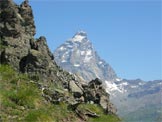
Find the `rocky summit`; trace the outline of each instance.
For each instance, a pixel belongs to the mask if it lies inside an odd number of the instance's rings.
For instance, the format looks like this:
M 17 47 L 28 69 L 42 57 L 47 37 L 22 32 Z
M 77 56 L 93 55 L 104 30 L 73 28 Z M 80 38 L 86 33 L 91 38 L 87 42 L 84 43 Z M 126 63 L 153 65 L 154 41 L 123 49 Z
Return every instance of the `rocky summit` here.
M 88 38 L 86 32 L 82 31 L 79 31 L 70 39 L 56 49 L 54 53 L 55 59 L 55 60 L 59 66 L 63 67 L 66 70 L 76 74 L 83 77 L 83 79 L 89 81 L 93 79 L 94 77 L 99 78 L 105 81 L 106 80 L 114 81 L 117 77 L 116 74 L 110 65 L 100 58 L 96 51 L 95 50 L 92 44 Z
M 92 75 L 87 79 L 91 79 L 89 83 L 83 83 L 82 79 L 78 76 L 67 72 L 62 69 L 55 63 L 53 54 L 50 51 L 48 47 L 46 38 L 43 36 L 37 39 L 33 38 L 36 32 L 36 28 L 34 22 L 33 13 L 28 1 L 26 0 L 19 5 L 15 4 L 12 0 L 0 0 L 0 64 L 0 105 L 0 121 L 9 121 L 18 122 L 16 121 L 43 122 L 47 121 L 50 122 L 84 122 L 89 121 L 94 122 L 96 121 L 101 122 L 109 120 L 115 122 L 120 121 L 116 114 L 116 109 L 112 103 L 110 102 L 109 95 L 102 86 L 102 81 Z M 77 48 L 77 44 L 83 43 L 83 45 L 88 43 L 86 33 L 81 32 L 73 37 L 73 41 L 69 41 L 66 43 L 74 43 Z M 92 54 L 96 55 L 95 52 L 82 52 L 82 54 L 86 53 L 85 58 L 85 62 L 92 60 L 90 56 Z M 108 65 L 106 73 L 112 71 L 111 76 L 106 76 L 107 77 L 116 76 L 112 69 Z M 76 63 L 75 67 L 78 67 L 78 57 L 74 57 L 71 61 Z M 74 47 L 73 50 L 77 50 Z M 103 72 L 100 73 L 103 75 Z M 91 46 L 88 48 L 92 48 Z

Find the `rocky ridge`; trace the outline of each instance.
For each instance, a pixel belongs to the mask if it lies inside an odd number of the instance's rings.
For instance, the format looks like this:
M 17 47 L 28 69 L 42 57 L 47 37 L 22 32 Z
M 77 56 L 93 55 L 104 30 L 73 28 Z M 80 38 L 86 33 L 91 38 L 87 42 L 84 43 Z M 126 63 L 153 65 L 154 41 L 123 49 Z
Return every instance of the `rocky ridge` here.
M 87 35 L 86 32 L 82 31 L 78 31 L 71 39 L 68 39 L 65 43 L 61 45 L 55 50 L 54 54 L 56 63 L 60 66 L 64 68 L 66 70 L 76 74 L 80 76 L 85 80 L 89 81 L 95 78 L 99 78 L 104 81 L 106 80 L 113 81 L 117 78 L 117 76 L 115 72 L 110 65 L 100 58 L 96 51 L 95 50 L 92 44 L 89 40 Z
M 86 117 L 101 117 L 92 111 L 90 110 L 85 112 L 81 112 L 78 108 L 79 104 L 87 103 L 96 104 L 100 106 L 104 109 L 105 114 L 116 114 L 116 109 L 111 102 L 110 104 L 109 95 L 101 86 L 102 82 L 98 79 L 93 80 L 88 84 L 82 84 L 79 77 L 78 77 L 63 70 L 55 63 L 53 54 L 50 51 L 47 45 L 46 38 L 42 36 L 38 39 L 35 39 L 34 36 L 36 32 L 33 15 L 31 7 L 28 2 L 28 0 L 25 0 L 21 5 L 17 5 L 11 0 L 4 0 L 0 2 L 0 44 L 1 48 L 0 49 L 0 61 L 1 65 L 6 64 L 11 65 L 14 69 L 20 73 L 26 74 L 31 78 L 31 82 L 38 85 L 38 86 L 42 91 L 42 95 L 45 99 L 51 103 L 56 104 L 63 102 L 69 104 L 70 108 L 74 110 L 74 111 L 82 121 L 87 121 Z M 67 91 L 70 95 L 64 95 Z

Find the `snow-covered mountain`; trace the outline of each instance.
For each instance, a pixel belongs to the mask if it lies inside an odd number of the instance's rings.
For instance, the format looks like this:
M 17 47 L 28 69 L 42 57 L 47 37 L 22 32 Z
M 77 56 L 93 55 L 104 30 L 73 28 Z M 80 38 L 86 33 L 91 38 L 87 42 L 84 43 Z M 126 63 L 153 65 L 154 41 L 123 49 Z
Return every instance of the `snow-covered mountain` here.
M 160 121 L 155 121 L 155 119 L 157 119 L 161 116 L 162 118 L 162 80 L 146 81 L 148 82 L 144 81 L 140 80 L 141 79 L 131 80 L 124 79 L 119 82 L 114 82 L 114 83 L 118 89 L 122 90 L 121 91 L 113 90 L 115 91 L 111 92 L 112 97 L 112 101 L 116 106 L 118 109 L 118 114 L 121 114 L 119 115 L 126 118 L 130 121 L 127 122 L 136 122 L 162 122 Z M 147 118 L 151 119 L 146 121 L 145 119 L 149 119 Z M 132 118 L 128 117 L 129 116 L 134 117 Z M 140 114 L 140 115 L 138 114 L 139 112 Z M 135 120 L 137 121 L 132 121 Z
M 83 31 L 79 31 L 79 32 L 75 34 L 72 38 L 68 40 L 63 44 L 55 50 L 54 55 L 55 56 L 55 60 L 57 63 L 59 65 L 65 69 L 66 70 L 81 76 L 86 80 L 89 81 L 95 78 L 99 78 L 103 80 L 103 81 L 107 80 L 108 81 L 115 81 L 117 78 L 116 74 L 110 65 L 100 58 L 96 51 L 95 50 L 92 44 L 88 39 L 87 34 Z
M 69 39 L 63 44 L 56 49 L 54 53 L 56 63 L 63 68 L 63 69 L 78 75 L 82 78 L 87 82 L 95 78 L 98 78 L 102 80 L 105 88 L 108 93 L 110 93 L 110 96 L 113 103 L 114 103 L 118 110 L 118 114 L 122 117 L 124 117 L 125 121 L 123 122 L 154 122 L 156 119 L 156 122 L 160 122 L 161 118 L 158 117 L 162 117 L 162 80 L 159 80 L 146 82 L 139 79 L 133 80 L 122 79 L 118 77 L 112 67 L 106 62 L 102 59 L 100 57 L 95 50 L 92 44 L 88 39 L 87 34 L 83 31 L 78 31 L 73 37 Z

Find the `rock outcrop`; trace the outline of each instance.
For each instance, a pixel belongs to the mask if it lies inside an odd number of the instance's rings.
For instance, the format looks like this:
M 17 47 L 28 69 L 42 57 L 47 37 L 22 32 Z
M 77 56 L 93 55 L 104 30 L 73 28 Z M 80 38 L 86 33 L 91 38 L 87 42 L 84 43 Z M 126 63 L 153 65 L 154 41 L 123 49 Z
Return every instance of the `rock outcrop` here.
M 78 107 L 82 104 L 95 104 L 103 108 L 104 112 L 104 113 L 109 115 L 112 114 L 112 115 L 116 114 L 117 111 L 113 104 L 111 103 L 110 102 L 109 94 L 107 93 L 106 92 L 102 86 L 102 81 L 100 81 L 97 77 L 96 79 L 89 82 L 89 84 L 80 84 L 76 82 L 73 78 L 73 80 L 69 82 L 74 85 L 70 85 L 67 87 L 64 87 L 64 88 L 69 90 L 69 93 L 72 93 L 72 96 L 67 95 L 65 90 L 61 91 L 57 89 L 50 89 L 38 83 L 34 82 L 32 82 L 38 84 L 42 90 L 42 96 L 48 101 L 54 104 L 58 104 L 61 102 L 65 102 L 69 104 L 68 109 L 70 109 L 76 113 L 82 120 L 86 121 L 87 119 L 87 117 L 92 117 L 97 118 L 95 117 L 100 117 L 100 115 L 87 108 L 85 109 L 81 109 Z M 80 86 L 81 85 L 83 86 Z
M 30 44 L 30 40 L 32 40 L 35 33 L 35 28 L 32 11 L 30 6 L 29 6 L 27 2 L 23 2 L 20 6 L 16 5 L 11 1 L 13 0 L 2 0 L 0 3 L 0 8 L 1 6 L 0 13 L 1 14 L 0 21 L 0 36 L 1 34 L 0 40 L 1 44 L 6 47 L 2 50 L 1 48 L 1 63 L 7 63 L 12 64 L 15 69 L 19 70 L 20 68 L 19 64 L 21 59 L 27 55 L 28 55 L 29 51 L 31 47 Z
M 114 104 L 110 103 L 109 95 L 102 86 L 102 81 L 97 78 L 96 79 L 89 82 L 88 85 L 83 85 L 83 94 L 85 102 L 87 102 L 97 104 L 101 106 L 102 106 L 107 114 L 113 114 L 117 112 L 117 111 L 113 105 Z
M 35 31 L 36 30 L 34 22 L 33 15 L 31 7 L 28 3 L 28 1 L 24 1 L 20 6 L 16 5 L 10 0 L 8 0 L 0 2 L 1 9 L 0 10 L 1 16 L 0 21 L 0 25 L 1 45 L 3 45 L 3 49 L 1 49 L 0 54 L 1 58 L 1 63 L 6 63 L 12 65 L 16 70 L 21 72 L 23 73 L 27 73 L 31 75 L 37 75 L 43 79 L 44 80 L 47 78 L 52 80 L 55 75 L 56 71 L 58 67 L 57 66 L 54 62 L 53 60 L 54 58 L 47 45 L 47 43 L 45 37 L 41 37 L 38 39 L 34 39 Z

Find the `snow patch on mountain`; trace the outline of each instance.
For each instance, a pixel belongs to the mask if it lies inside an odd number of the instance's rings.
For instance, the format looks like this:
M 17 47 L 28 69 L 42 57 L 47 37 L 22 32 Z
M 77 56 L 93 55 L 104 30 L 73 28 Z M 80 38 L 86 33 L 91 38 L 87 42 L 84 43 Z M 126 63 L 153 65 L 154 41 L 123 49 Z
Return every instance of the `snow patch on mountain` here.
M 79 67 L 81 65 L 79 64 L 74 64 L 75 67 Z
M 80 53 L 81 55 L 85 55 L 85 51 L 81 51 Z
M 92 50 L 88 50 L 86 53 L 87 56 L 92 55 Z
M 61 45 L 60 50 L 64 50 L 66 49 L 62 46 Z
M 90 60 L 94 57 L 90 56 L 85 56 L 84 63 L 90 62 Z
M 82 41 L 85 37 L 80 35 L 76 35 L 72 40 L 72 41 L 76 42 L 79 41 L 77 42 L 82 42 Z
M 138 83 L 139 86 L 140 84 L 140 86 L 145 84 L 143 83 Z
M 122 79 L 120 78 L 116 78 L 116 81 L 122 81 Z
M 65 60 L 60 61 L 63 63 L 68 62 Z
M 73 48 L 73 46 L 71 45 L 67 45 L 67 48 Z
M 80 31 L 70 40 L 73 42 L 80 42 L 81 43 L 83 39 L 85 39 L 87 36 L 86 32 L 82 31 Z M 87 41 L 88 41 L 88 40 L 87 39 Z
M 113 83 L 110 81 L 105 81 L 106 85 L 106 91 L 111 94 L 113 91 L 117 91 L 122 93 L 124 91 L 122 91 L 118 88 L 117 84 Z
M 137 88 L 139 86 L 129 86 L 132 88 Z
M 101 61 L 97 64 L 102 64 L 104 62 Z
M 123 86 L 127 86 L 129 84 L 126 82 L 124 82 L 119 85 Z

